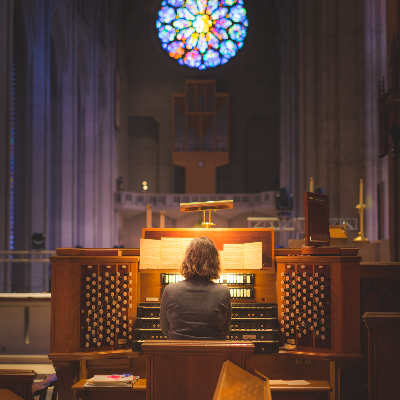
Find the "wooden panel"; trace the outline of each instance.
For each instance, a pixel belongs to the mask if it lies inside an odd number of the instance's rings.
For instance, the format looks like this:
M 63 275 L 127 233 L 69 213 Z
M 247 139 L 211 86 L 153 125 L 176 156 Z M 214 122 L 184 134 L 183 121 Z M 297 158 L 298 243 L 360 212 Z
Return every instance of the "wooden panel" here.
M 208 229 L 198 228 L 174 228 L 170 229 L 144 228 L 142 231 L 142 238 L 149 239 L 155 239 L 159 240 L 163 237 L 184 237 L 188 238 L 206 236 L 212 240 L 220 252 L 223 250 L 223 244 L 227 243 L 237 244 L 262 241 L 262 257 L 263 269 L 268 268 L 273 268 L 274 250 L 274 230 L 269 228 L 259 229 L 235 229 L 213 228 Z
M 310 364 L 296 364 L 296 357 L 289 357 L 284 354 L 253 354 L 250 359 L 250 367 L 264 375 L 270 379 L 277 379 L 294 380 L 299 379 L 306 380 L 310 379 L 328 381 L 330 380 L 330 361 L 326 360 L 310 360 Z M 299 354 L 298 359 L 305 360 L 309 360 L 306 355 L 300 356 Z
M 81 266 L 78 264 L 69 264 L 69 278 L 67 283 L 66 283 L 69 287 L 68 299 L 65 299 L 69 302 L 68 319 L 68 352 L 75 352 L 79 350 L 80 346 L 80 312 L 81 290 L 81 278 L 80 274 Z
M 68 282 L 69 277 L 68 264 L 58 264 L 52 263 L 52 269 L 51 290 L 52 294 L 51 299 L 51 329 L 50 352 L 68 352 L 68 289 L 64 282 Z
M 147 375 L 147 389 L 149 394 L 147 398 L 153 400 L 212 400 L 214 392 L 223 363 L 228 360 L 244 368 L 247 359 L 251 354 L 254 348 L 254 344 L 239 342 L 205 341 L 145 341 L 142 346 L 144 353 L 150 357 Z
M 360 270 L 361 280 L 360 289 L 360 303 L 361 315 L 367 312 L 400 312 L 400 263 L 360 263 Z M 363 356 L 362 371 L 362 381 L 366 387 L 368 383 L 368 333 L 365 324 L 361 322 L 361 352 Z
M 361 346 L 359 334 L 355 335 L 349 335 L 349 332 L 360 332 L 360 276 L 359 265 L 352 263 L 354 264 L 343 264 L 344 271 L 343 276 L 344 281 L 342 288 L 342 298 L 344 310 L 343 326 L 345 327 L 342 332 L 343 353 L 361 354 Z
M 400 374 L 399 360 L 400 358 L 400 348 L 397 344 L 400 336 L 400 313 L 372 313 L 371 312 L 363 314 L 363 319 L 368 329 L 368 400 L 392 399 L 397 398 L 399 394 L 398 381 Z

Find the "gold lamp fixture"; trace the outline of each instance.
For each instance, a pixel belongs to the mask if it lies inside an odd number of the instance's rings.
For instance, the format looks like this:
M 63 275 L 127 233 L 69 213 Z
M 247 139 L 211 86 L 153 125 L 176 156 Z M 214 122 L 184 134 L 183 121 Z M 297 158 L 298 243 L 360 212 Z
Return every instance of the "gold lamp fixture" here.
M 234 207 L 233 200 L 224 200 L 220 201 L 197 202 L 187 203 L 180 203 L 180 212 L 188 212 L 203 211 L 203 220 L 202 225 L 207 228 L 210 228 L 215 225 L 211 220 L 211 211 L 215 211 L 225 209 L 233 209 Z M 206 219 L 206 211 L 210 212 L 209 213 L 209 219 L 207 223 Z

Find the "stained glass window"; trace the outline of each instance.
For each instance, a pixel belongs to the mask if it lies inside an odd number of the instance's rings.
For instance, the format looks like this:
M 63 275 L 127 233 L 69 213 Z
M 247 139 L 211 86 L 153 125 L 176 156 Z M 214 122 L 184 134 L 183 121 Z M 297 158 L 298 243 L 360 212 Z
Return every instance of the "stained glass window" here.
M 242 46 L 247 33 L 248 22 L 247 13 L 242 0 L 163 0 L 157 22 L 158 35 L 162 43 L 163 49 L 167 51 L 172 58 L 176 59 L 179 64 L 202 70 L 227 63 L 237 52 Z

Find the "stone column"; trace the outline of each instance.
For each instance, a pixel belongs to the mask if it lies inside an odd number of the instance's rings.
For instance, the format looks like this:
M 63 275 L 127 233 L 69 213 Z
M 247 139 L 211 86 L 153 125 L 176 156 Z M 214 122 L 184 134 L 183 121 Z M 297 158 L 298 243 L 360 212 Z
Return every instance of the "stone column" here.
M 0 250 L 9 250 L 9 196 L 10 174 L 10 140 L 11 118 L 11 73 L 12 51 L 13 44 L 12 40 L 13 18 L 13 0 L 4 0 L 0 2 L 0 59 L 3 60 L 0 64 L 0 193 L 3 193 L 0 197 Z M 0 291 L 8 291 L 10 284 L 10 266 L 4 265 L 0 270 Z
M 383 0 L 371 0 L 360 2 L 349 2 L 345 0 L 329 0 L 322 2 L 315 0 L 301 0 L 299 4 L 299 121 L 300 125 L 299 146 L 295 146 L 299 153 L 299 161 L 297 165 L 297 179 L 299 183 L 296 199 L 301 198 L 311 175 L 314 177 L 315 187 L 323 186 L 330 198 L 330 217 L 358 217 L 356 207 L 358 196 L 358 182 L 361 177 L 365 183 L 366 215 L 366 236 L 371 240 L 376 240 L 378 235 L 377 218 L 377 184 L 383 180 L 381 160 L 377 156 L 377 111 L 377 85 L 385 65 L 385 5 Z

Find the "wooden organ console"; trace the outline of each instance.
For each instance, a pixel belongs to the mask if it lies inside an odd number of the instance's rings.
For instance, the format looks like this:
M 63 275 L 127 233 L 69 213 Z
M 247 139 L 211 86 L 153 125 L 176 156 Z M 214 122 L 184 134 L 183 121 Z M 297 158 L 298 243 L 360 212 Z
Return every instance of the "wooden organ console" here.
M 305 247 L 301 249 L 300 254 L 294 257 L 276 257 L 277 273 L 278 301 L 280 313 L 280 319 L 281 343 L 296 345 L 298 350 L 309 352 L 340 354 L 361 354 L 360 333 L 360 265 L 361 257 L 357 257 L 358 252 L 357 248 L 341 248 L 329 247 L 330 242 L 329 227 L 329 203 L 328 196 L 305 191 L 304 196 L 305 230 Z M 349 331 L 356 334 L 348 335 Z
M 274 259 L 273 229 L 199 229 L 143 229 L 143 238 L 159 240 L 163 237 L 191 237 L 208 236 L 221 251 L 224 243 L 262 242 L 262 269 L 223 270 L 219 283 L 229 286 L 232 297 L 232 318 L 231 331 L 227 340 L 254 342 L 255 352 L 251 359 L 252 368 L 273 379 L 298 379 L 296 374 L 304 372 L 286 364 L 297 356 L 336 363 L 341 360 L 360 361 L 360 328 L 359 257 L 343 253 L 330 256 L 318 255 L 301 255 L 299 250 L 294 256 L 280 250 Z M 61 399 L 73 399 L 73 392 L 67 390 L 76 382 L 93 374 L 93 365 L 109 366 L 105 371 L 132 372 L 145 378 L 146 372 L 141 347 L 142 341 L 166 339 L 159 327 L 159 308 L 163 290 L 169 284 L 179 279 L 179 271 L 171 269 L 139 269 L 139 249 L 57 249 L 57 256 L 52 257 L 52 289 L 51 358 L 59 376 Z M 277 352 L 286 343 L 297 345 L 297 352 Z M 275 377 L 274 364 L 281 365 L 281 375 Z M 328 370 L 326 380 L 339 375 L 339 369 L 332 373 Z M 319 371 L 315 370 L 307 379 L 320 379 Z M 337 390 L 331 399 L 340 398 Z
M 52 257 L 52 285 L 51 338 L 50 349 L 51 353 L 66 353 L 100 351 L 125 349 L 131 347 L 133 326 L 136 317 L 138 257 L 121 255 L 134 251 L 129 250 L 75 249 L 57 249 L 57 257 Z

